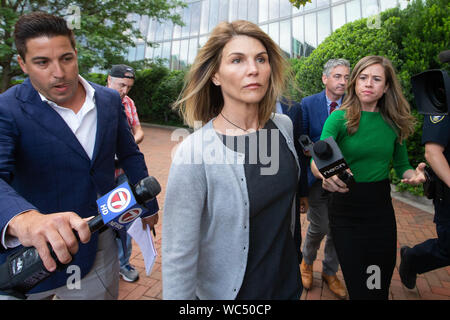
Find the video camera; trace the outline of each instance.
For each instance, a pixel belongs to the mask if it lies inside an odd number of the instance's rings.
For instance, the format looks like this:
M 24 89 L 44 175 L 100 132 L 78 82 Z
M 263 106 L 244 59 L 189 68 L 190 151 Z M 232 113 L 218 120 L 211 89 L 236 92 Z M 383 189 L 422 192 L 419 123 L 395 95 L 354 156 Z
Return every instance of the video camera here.
M 450 79 L 448 74 L 445 70 L 439 69 L 433 69 L 414 75 L 411 79 L 412 89 L 419 114 L 421 114 L 437 116 L 448 115 L 450 107 Z M 441 52 L 438 57 L 441 63 L 450 63 L 450 50 L 446 50 Z
M 338 178 L 344 182 L 349 189 L 355 182 L 353 176 L 346 171 L 349 167 L 344 158 L 341 151 L 338 146 L 333 137 L 329 137 L 324 140 L 320 140 L 314 143 L 311 140 L 308 135 L 300 135 L 299 142 L 305 151 L 309 151 L 313 158 L 318 169 L 325 178 L 330 178 L 331 176 L 338 175 Z
M 436 69 L 428 70 L 419 74 L 415 75 L 411 78 L 411 82 L 417 108 L 420 114 L 429 115 L 433 117 L 441 117 L 449 114 L 450 106 L 450 79 L 446 70 Z M 439 199 L 450 198 L 449 189 L 437 176 L 434 172 L 428 165 L 425 169 L 426 180 L 423 185 L 425 196 L 430 199 Z M 441 52 L 438 56 L 441 63 L 450 63 L 450 50 L 446 50 Z

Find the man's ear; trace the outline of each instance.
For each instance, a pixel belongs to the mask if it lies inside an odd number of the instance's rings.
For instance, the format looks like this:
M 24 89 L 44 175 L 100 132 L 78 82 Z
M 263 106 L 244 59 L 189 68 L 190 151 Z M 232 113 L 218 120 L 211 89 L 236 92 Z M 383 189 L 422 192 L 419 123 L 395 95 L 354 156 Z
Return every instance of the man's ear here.
M 17 55 L 17 60 L 19 64 L 19 65 L 24 73 L 27 74 L 27 69 L 26 64 L 24 60 L 20 55 Z
M 322 76 L 322 81 L 325 86 L 327 82 L 327 77 L 324 73 Z

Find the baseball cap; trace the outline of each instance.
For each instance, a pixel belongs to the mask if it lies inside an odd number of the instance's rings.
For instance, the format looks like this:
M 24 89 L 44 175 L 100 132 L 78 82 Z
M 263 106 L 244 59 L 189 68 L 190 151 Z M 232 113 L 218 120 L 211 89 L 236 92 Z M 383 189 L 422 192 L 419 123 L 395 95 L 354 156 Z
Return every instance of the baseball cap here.
M 118 65 L 113 65 L 110 71 L 110 75 L 111 77 L 120 78 L 126 78 L 135 79 L 135 72 L 133 68 L 129 66 L 122 64 Z

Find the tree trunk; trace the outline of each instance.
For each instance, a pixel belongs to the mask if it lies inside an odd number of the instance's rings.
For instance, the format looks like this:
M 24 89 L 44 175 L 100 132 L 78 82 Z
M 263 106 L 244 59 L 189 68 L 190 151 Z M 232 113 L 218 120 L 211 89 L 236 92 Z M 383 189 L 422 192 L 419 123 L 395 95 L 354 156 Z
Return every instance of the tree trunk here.
M 4 64 L 3 67 L 2 73 L 1 75 L 0 92 L 1 93 L 7 90 L 10 84 L 12 77 L 10 64 L 6 64 L 6 67 Z

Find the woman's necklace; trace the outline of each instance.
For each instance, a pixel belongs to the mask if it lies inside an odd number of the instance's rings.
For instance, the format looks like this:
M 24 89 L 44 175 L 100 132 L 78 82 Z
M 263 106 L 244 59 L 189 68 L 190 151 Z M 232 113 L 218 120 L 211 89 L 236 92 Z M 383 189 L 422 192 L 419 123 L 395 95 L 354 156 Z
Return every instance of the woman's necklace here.
M 249 129 L 244 129 L 241 127 L 235 124 L 226 118 L 222 113 L 221 111 L 220 114 L 228 123 L 229 123 L 237 128 L 238 128 L 247 133 L 248 133 L 251 128 Z

